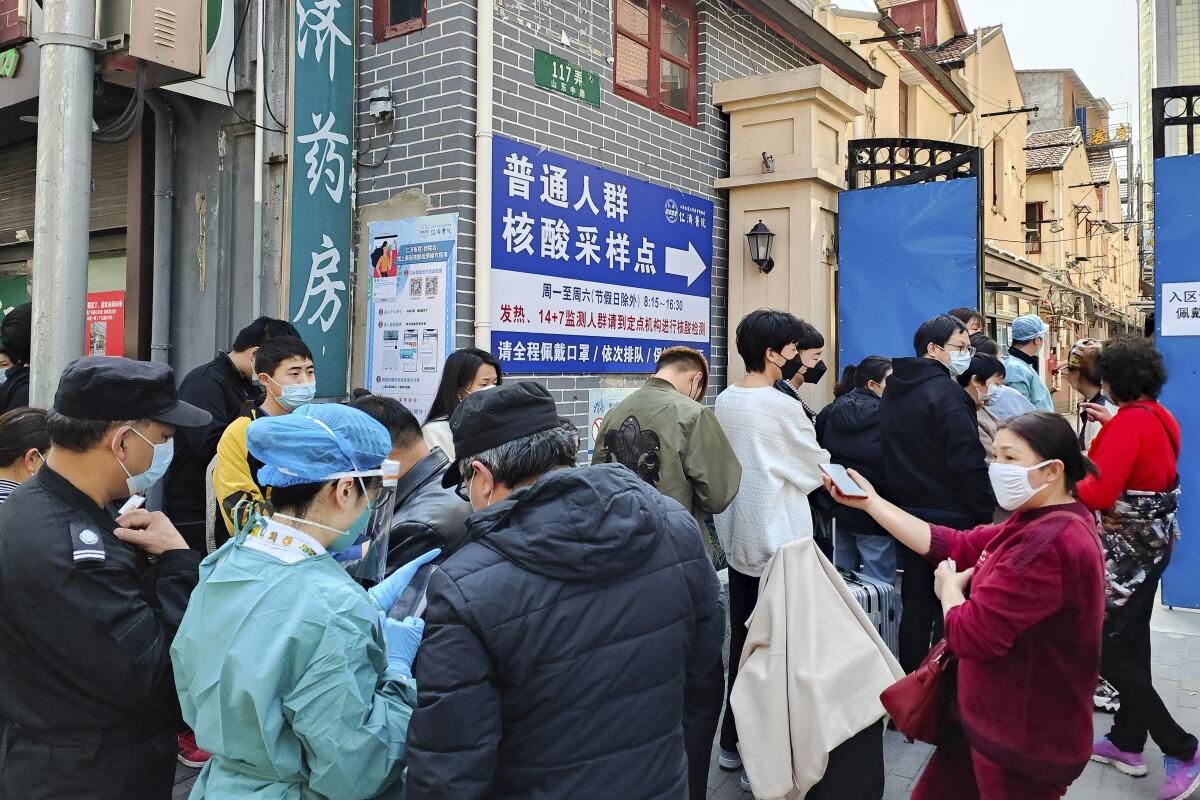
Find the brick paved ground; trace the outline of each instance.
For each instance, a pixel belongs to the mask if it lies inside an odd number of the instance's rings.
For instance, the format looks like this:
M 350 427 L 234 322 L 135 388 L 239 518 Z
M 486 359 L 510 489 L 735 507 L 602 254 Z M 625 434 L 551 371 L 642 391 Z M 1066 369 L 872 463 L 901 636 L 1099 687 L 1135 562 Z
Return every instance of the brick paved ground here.
M 1157 687 L 1165 702 L 1182 726 L 1194 732 L 1200 732 L 1200 614 L 1159 608 L 1156 612 L 1153 624 L 1154 672 Z M 1066 796 L 1068 800 L 1152 800 L 1156 795 L 1162 776 L 1161 754 L 1152 742 L 1145 753 L 1151 775 L 1141 779 L 1128 778 L 1105 766 L 1091 763 Z M 908 797 L 917 777 L 930 755 L 931 748 L 921 743 L 907 744 L 896 732 L 886 734 L 884 751 L 887 774 L 885 800 L 900 800 Z M 715 764 L 716 748 L 710 773 L 709 794 L 710 800 L 751 800 L 751 795 L 740 790 L 737 774 L 720 770 Z M 186 797 L 197 771 L 180 766 L 177 773 L 176 799 Z M 1111 721 L 1111 715 L 1096 714 L 1096 735 L 1105 733 Z

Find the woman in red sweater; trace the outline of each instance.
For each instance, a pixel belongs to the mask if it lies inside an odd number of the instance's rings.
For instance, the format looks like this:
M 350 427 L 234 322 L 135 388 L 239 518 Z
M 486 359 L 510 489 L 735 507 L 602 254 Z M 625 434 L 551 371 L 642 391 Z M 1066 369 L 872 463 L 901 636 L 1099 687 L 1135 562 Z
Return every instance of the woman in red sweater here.
M 868 496 L 864 499 L 848 498 L 826 484 L 837 501 L 866 511 L 904 545 L 937 564 L 935 590 L 943 605 L 947 646 L 958 657 L 957 690 L 949 727 L 912 795 L 917 800 L 1048 800 L 1061 797 L 1086 765 L 1091 750 L 1093 693 L 1099 670 L 1104 584 L 1102 554 L 1092 515 L 1073 496 L 1075 485 L 1095 468 L 1079 451 L 1074 431 L 1060 415 L 1037 412 L 1010 419 L 997 431 L 989 473 L 998 504 L 1014 513 L 1003 523 L 962 531 L 928 524 L 880 498 L 861 476 L 853 474 Z
M 1176 469 L 1181 431 L 1174 417 L 1155 400 L 1167 378 L 1162 359 L 1148 339 L 1114 341 L 1104 347 L 1097 360 L 1104 393 L 1119 407 L 1085 404 L 1091 417 L 1103 423 L 1088 452 L 1101 473 L 1080 483 L 1077 497 L 1090 509 L 1101 513 L 1101 534 L 1107 553 L 1107 603 L 1101 672 L 1119 693 L 1120 702 L 1109 734 L 1095 743 L 1092 758 L 1137 778 L 1149 772 L 1141 754 L 1149 735 L 1164 752 L 1165 781 L 1158 797 L 1162 800 L 1182 800 L 1200 787 L 1200 761 L 1197 757 L 1197 738 L 1176 724 L 1152 684 L 1150 622 L 1160 576 L 1168 565 L 1177 531 L 1175 516 L 1178 479 Z

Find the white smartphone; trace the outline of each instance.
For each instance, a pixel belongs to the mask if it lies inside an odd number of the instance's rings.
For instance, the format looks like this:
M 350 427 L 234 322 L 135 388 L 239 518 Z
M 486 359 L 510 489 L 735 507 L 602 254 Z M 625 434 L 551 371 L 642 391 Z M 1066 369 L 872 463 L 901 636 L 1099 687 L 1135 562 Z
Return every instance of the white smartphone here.
M 864 498 L 868 496 L 849 475 L 844 466 L 832 463 L 819 465 L 822 472 L 830 478 L 834 485 L 843 496 L 854 498 Z

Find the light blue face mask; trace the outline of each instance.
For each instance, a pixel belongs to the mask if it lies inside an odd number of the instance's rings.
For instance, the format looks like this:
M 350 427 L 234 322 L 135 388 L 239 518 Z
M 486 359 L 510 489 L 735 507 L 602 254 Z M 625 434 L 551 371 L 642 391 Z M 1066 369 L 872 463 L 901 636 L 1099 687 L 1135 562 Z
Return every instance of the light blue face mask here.
M 137 475 L 131 475 L 123 462 L 118 461 L 127 475 L 127 486 L 130 496 L 143 493 L 148 490 L 164 477 L 173 459 L 173 438 L 169 438 L 165 443 L 156 445 L 135 429 L 131 428 L 131 432 L 137 435 L 153 448 L 153 456 L 152 461 L 148 469 Z
M 315 399 L 316 391 L 316 381 L 299 384 L 282 385 L 269 378 L 270 382 L 280 389 L 280 394 L 276 399 L 283 408 L 292 411 L 310 403 Z
M 364 507 L 362 512 L 354 521 L 348 529 L 342 530 L 313 521 L 279 513 L 275 513 L 272 517 L 297 522 L 338 534 L 337 538 L 324 548 L 330 553 L 343 553 L 353 546 L 366 531 L 371 518 L 371 505 L 369 501 Z M 368 497 L 365 486 L 360 477 L 359 482 L 364 498 Z

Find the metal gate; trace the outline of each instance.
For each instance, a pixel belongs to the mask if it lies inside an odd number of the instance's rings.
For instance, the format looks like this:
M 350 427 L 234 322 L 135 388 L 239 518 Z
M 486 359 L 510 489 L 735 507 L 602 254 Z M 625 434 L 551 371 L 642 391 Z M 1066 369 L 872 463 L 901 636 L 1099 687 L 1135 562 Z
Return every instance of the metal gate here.
M 1195 399 L 1200 392 L 1200 262 L 1195 254 L 1200 253 L 1200 143 L 1200 85 L 1153 89 L 1152 113 L 1154 136 L 1154 241 L 1156 310 L 1155 321 L 1156 345 L 1164 357 L 1169 378 L 1160 400 L 1178 418 L 1182 431 L 1181 453 L 1178 466 L 1182 491 L 1178 514 L 1183 537 L 1177 542 L 1171 564 L 1163 578 L 1163 600 L 1169 605 L 1195 609 L 1200 608 L 1200 492 L 1200 406 Z
M 837 307 L 839 366 L 857 362 L 866 355 L 911 356 L 913 334 L 922 321 L 959 306 L 981 308 L 983 283 L 982 188 L 982 151 L 975 147 L 932 140 L 887 138 L 856 140 L 849 142 L 848 190 L 839 196 Z

